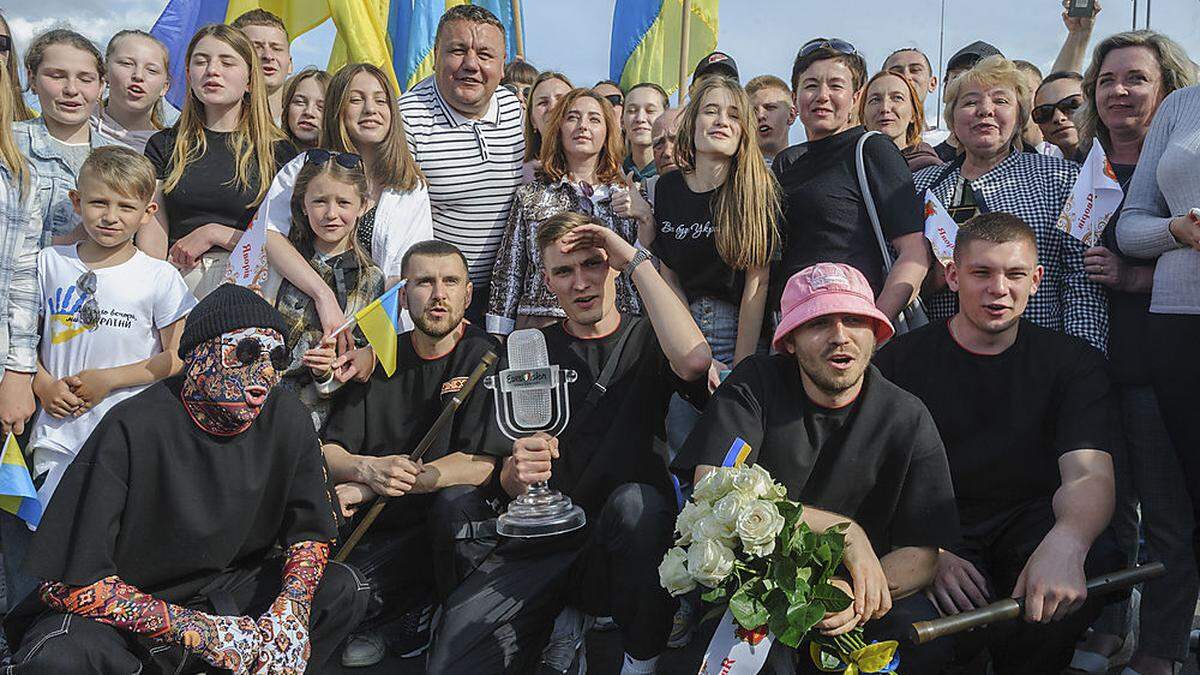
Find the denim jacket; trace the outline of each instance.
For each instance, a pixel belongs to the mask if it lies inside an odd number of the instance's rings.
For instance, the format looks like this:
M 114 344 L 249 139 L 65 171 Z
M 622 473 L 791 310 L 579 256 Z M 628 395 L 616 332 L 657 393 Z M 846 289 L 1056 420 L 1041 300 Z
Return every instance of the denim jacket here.
M 3 359 L 3 369 L 32 374 L 36 369 L 39 302 L 37 284 L 37 258 L 41 249 L 42 217 L 38 192 L 34 187 L 37 183 L 36 173 L 30 177 L 30 186 L 23 198 L 14 176 L 0 164 L 0 355 Z
M 17 147 L 35 169 L 38 175 L 37 190 L 43 211 L 42 234 L 42 246 L 48 246 L 52 237 L 69 234 L 76 228 L 80 221 L 71 204 L 69 191 L 75 188 L 77 178 L 64 158 L 57 152 L 43 118 L 39 118 L 15 123 L 13 131 Z M 90 146 L 94 148 L 114 144 L 99 134 L 90 133 Z

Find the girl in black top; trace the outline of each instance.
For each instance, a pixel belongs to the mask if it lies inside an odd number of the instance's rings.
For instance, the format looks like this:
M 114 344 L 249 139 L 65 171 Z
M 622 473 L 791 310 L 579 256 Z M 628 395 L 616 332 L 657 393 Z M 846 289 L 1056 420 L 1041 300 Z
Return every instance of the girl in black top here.
M 865 171 L 885 237 L 898 255 L 885 279 L 884 264 L 857 175 L 855 154 L 858 141 L 866 131 L 852 120 L 856 99 L 866 80 L 865 62 L 852 45 L 841 40 L 818 38 L 802 46 L 794 62 L 792 76 L 799 117 L 806 131 L 807 143 L 791 147 L 776 157 L 773 167 L 783 192 L 782 260 L 772 277 L 773 303 L 777 303 L 784 284 L 792 274 L 816 262 L 837 262 L 852 265 L 864 274 L 876 294 L 878 307 L 892 320 L 914 299 L 929 268 L 929 247 L 923 236 L 922 201 L 916 193 L 909 167 L 891 139 L 882 134 L 868 139 L 863 148 Z
M 689 305 L 713 351 L 714 361 L 710 379 L 719 382 L 719 375 L 756 350 L 766 305 L 769 261 L 775 239 L 780 200 L 777 183 L 761 159 L 755 134 L 746 121 L 753 119 L 747 95 L 737 82 L 721 76 L 702 79 L 680 117 L 676 154 L 679 171 L 666 174 L 658 180 L 654 212 L 656 227 L 651 249 L 662 262 L 661 274 Z
M 263 77 L 253 46 L 241 31 L 219 23 L 198 30 L 187 50 L 187 85 L 190 91 L 177 124 L 152 136 L 144 152 L 155 167 L 160 183 L 155 199 L 159 209 L 152 222 L 139 233 L 139 245 L 150 254 L 166 258 L 179 267 L 189 288 L 201 299 L 223 282 L 229 254 L 246 228 L 278 167 L 295 156 L 295 150 L 271 120 Z

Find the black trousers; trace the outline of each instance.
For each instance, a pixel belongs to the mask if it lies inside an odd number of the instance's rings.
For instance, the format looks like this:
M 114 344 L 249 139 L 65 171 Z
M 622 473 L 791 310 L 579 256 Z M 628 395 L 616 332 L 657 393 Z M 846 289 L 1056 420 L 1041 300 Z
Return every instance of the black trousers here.
M 1147 355 L 1153 384 L 1164 423 L 1180 461 L 1194 516 L 1193 545 L 1195 558 L 1200 566 L 1200 424 L 1196 424 L 1196 412 L 1200 399 L 1200 352 L 1196 351 L 1200 343 L 1200 315 L 1149 314 L 1147 321 Z
M 525 540 L 491 538 L 499 544 L 447 598 L 426 667 L 430 675 L 472 673 L 533 673 L 559 612 L 570 605 L 596 616 L 612 616 L 621 628 L 625 651 L 636 658 L 650 658 L 663 651 L 677 604 L 659 585 L 657 567 L 671 543 L 675 512 L 674 501 L 650 486 L 630 483 L 617 487 L 592 523 L 576 533 L 543 539 Z M 486 532 L 475 533 L 488 540 Z
M 12 675 L 114 675 L 120 673 L 139 673 L 143 675 L 165 675 L 172 673 L 228 672 L 217 671 L 197 657 L 174 645 L 162 645 L 101 623 L 75 615 L 45 611 L 33 621 L 32 626 L 25 632 L 8 673 Z M 319 673 L 342 641 L 365 612 L 367 600 L 366 582 L 352 567 L 331 561 L 314 596 L 310 622 L 311 653 L 307 673 Z M 268 609 L 280 590 L 281 568 L 278 560 L 257 569 L 230 573 L 211 587 L 214 592 L 209 598 L 188 606 L 225 615 L 237 614 L 257 617 Z
M 1090 596 L 1083 607 L 1060 621 L 1043 624 L 1027 623 L 1024 618 L 1000 623 L 941 640 L 954 640 L 957 660 L 961 663 L 968 662 L 986 648 L 990 653 L 996 675 L 1019 675 L 1058 674 L 1069 665 L 1075 645 L 1086 629 L 1098 618 L 1106 603 L 1119 599 L 1122 595 Z M 1027 561 L 1056 521 L 1050 500 L 1046 499 L 997 510 L 984 518 L 973 508 L 961 509 L 965 544 L 952 552 L 974 564 L 985 578 L 994 599 L 1009 597 Z M 1110 531 L 1106 531 L 1094 543 L 1085 562 L 1085 574 L 1089 577 L 1113 571 L 1123 566 L 1123 556 Z
M 388 623 L 407 611 L 446 600 L 452 590 L 484 560 L 496 544 L 495 527 L 496 510 L 473 487 L 455 486 L 413 499 L 402 497 L 391 501 L 377 523 L 350 553 L 346 562 L 359 571 L 370 587 L 367 613 L 358 630 L 365 631 Z
M 937 618 L 940 614 L 922 592 L 895 602 L 891 611 L 882 618 L 867 623 L 864 627 L 864 638 L 866 642 L 894 640 L 899 642 L 900 673 L 931 674 L 939 673 L 951 663 L 954 657 L 954 647 L 950 640 L 938 640 L 922 645 L 915 645 L 908 641 L 907 635 L 912 623 Z M 796 650 L 776 641 L 771 647 L 767 660 L 760 672 L 764 675 L 819 675 L 820 671 L 813 663 L 806 643 L 802 644 L 802 649 Z

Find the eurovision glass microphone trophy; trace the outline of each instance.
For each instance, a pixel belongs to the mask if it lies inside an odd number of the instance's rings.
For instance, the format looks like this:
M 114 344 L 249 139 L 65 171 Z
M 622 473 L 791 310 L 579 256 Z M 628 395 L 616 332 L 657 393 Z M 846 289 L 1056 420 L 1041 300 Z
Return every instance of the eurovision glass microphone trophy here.
M 544 334 L 535 328 L 512 331 L 507 340 L 508 369 L 484 379 L 484 385 L 494 391 L 497 423 L 503 433 L 513 441 L 541 432 L 557 437 L 567 426 L 570 416 L 569 385 L 577 379 L 577 372 L 549 364 Z M 549 488 L 548 483 L 543 481 L 531 485 L 525 494 L 512 501 L 505 513 L 498 517 L 497 532 L 502 536 L 524 538 L 550 536 L 577 530 L 586 523 L 585 512 L 567 496 Z

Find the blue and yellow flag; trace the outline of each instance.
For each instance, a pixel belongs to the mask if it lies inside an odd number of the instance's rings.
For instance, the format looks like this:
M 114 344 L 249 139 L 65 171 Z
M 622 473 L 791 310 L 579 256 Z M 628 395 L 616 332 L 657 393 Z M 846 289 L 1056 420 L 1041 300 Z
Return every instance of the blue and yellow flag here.
M 395 372 L 397 353 L 397 337 L 399 333 L 399 291 L 406 283 L 402 281 L 354 314 L 358 326 L 374 350 L 376 355 L 386 374 L 390 377 Z
M 638 83 L 652 82 L 661 86 L 670 94 L 678 90 L 680 46 L 682 38 L 682 22 L 683 0 L 617 0 L 614 10 L 610 52 L 610 79 L 619 82 L 624 90 Z M 704 55 L 716 49 L 718 33 L 718 0 L 693 0 L 690 9 L 690 28 L 687 70 Z
M 39 524 L 43 510 L 25 462 L 23 454 L 13 434 L 9 433 L 5 442 L 2 458 L 0 458 L 0 509 L 18 517 L 35 527 Z

